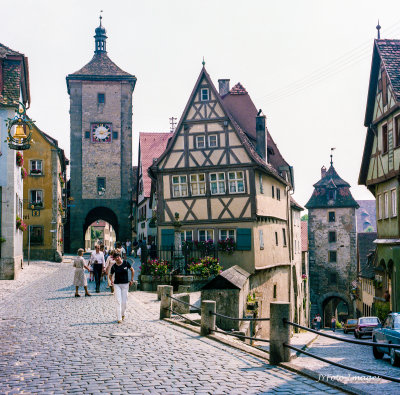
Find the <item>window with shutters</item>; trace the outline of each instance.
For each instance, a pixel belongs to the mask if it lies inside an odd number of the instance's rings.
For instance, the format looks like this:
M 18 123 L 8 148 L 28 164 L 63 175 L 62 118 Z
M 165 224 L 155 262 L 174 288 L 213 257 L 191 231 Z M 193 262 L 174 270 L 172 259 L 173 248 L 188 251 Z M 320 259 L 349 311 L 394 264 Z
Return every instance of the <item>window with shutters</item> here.
M 394 190 L 391 190 L 391 215 L 392 217 L 396 217 L 397 215 L 397 196 L 396 189 L 392 189 Z
M 205 173 L 202 174 L 191 174 L 190 177 L 190 183 L 191 195 L 194 196 L 201 196 L 205 195 L 206 191 Z
M 174 248 L 175 240 L 174 233 L 174 229 L 161 229 L 161 247 L 164 249 L 171 250 L 169 249 Z
M 378 219 L 382 219 L 383 217 L 383 207 L 382 203 L 383 199 L 382 200 L 382 195 L 380 195 L 382 194 L 378 195 L 377 204 L 378 202 Z
M 184 197 L 188 195 L 187 179 L 187 175 L 181 176 L 174 176 L 172 177 L 172 181 L 173 197 Z
M 252 248 L 252 244 L 251 229 L 249 228 L 237 228 L 236 231 L 236 250 L 250 251 Z
M 229 238 L 235 240 L 236 240 L 235 234 L 235 230 L 233 229 L 221 229 L 219 232 L 219 239 L 221 240 L 225 240 Z
M 212 195 L 225 194 L 226 190 L 225 183 L 225 173 L 210 173 L 210 183 L 211 193 Z
M 389 196 L 388 192 L 385 192 L 384 195 L 384 210 L 385 216 L 383 217 L 388 218 L 389 216 Z

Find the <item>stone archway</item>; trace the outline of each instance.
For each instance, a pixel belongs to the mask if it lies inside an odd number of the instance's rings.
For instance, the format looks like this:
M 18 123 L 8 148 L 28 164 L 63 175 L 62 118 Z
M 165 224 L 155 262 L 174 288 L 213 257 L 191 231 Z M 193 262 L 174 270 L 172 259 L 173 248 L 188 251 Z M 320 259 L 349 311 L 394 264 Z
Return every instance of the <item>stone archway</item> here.
M 113 228 L 116 234 L 117 241 L 119 237 L 119 227 L 118 218 L 116 214 L 110 209 L 106 207 L 97 207 L 90 210 L 86 216 L 85 220 L 83 224 L 83 234 L 85 234 L 87 228 L 94 222 L 98 220 L 102 220 L 110 224 Z
M 337 319 L 344 320 L 348 318 L 352 318 L 354 315 L 353 303 L 346 295 L 335 292 L 331 292 L 325 294 L 319 298 L 318 303 L 318 308 L 322 313 L 322 326 L 330 326 L 330 321 L 333 314 L 336 314 L 336 311 L 340 305 L 347 307 L 347 314 L 342 310 Z

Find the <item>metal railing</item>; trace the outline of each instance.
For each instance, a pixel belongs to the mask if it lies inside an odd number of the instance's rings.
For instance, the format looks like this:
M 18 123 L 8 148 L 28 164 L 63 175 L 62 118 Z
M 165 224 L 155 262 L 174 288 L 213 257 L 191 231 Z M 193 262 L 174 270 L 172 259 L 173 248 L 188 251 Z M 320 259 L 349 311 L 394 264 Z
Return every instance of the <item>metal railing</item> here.
M 347 339 L 325 333 L 294 323 L 289 320 L 289 303 L 276 303 L 272 302 L 270 306 L 271 318 L 250 318 L 246 317 L 242 318 L 232 317 L 216 313 L 216 301 L 202 301 L 201 308 L 181 300 L 172 296 L 172 286 L 160 286 L 161 292 L 160 319 L 167 318 L 172 318 L 172 313 L 195 325 L 200 327 L 200 334 L 205 336 L 216 333 L 254 341 L 270 343 L 270 364 L 277 364 L 290 361 L 290 352 L 287 350 L 293 350 L 331 365 L 339 367 L 347 370 L 390 381 L 400 383 L 400 378 L 390 376 L 356 368 L 332 361 L 301 349 L 290 344 L 290 326 L 296 327 L 328 338 L 348 343 L 367 346 L 387 348 L 400 349 L 400 344 L 380 343 Z M 234 321 L 271 321 L 270 330 L 270 339 L 264 339 L 221 330 L 216 327 L 216 317 L 227 319 Z M 201 324 L 172 309 L 172 302 L 173 300 L 201 312 Z

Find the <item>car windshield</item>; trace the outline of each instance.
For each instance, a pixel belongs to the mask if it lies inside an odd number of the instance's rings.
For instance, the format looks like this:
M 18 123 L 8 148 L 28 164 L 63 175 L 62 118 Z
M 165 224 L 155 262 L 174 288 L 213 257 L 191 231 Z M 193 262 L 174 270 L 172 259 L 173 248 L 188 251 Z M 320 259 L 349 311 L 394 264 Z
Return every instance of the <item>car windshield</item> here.
M 394 319 L 394 329 L 400 329 L 400 316 L 395 316 Z
M 357 320 L 355 319 L 349 319 L 351 320 L 347 320 L 347 324 L 357 324 Z
M 371 317 L 367 318 L 362 318 L 359 320 L 360 324 L 376 324 L 378 323 L 378 319 L 374 317 Z

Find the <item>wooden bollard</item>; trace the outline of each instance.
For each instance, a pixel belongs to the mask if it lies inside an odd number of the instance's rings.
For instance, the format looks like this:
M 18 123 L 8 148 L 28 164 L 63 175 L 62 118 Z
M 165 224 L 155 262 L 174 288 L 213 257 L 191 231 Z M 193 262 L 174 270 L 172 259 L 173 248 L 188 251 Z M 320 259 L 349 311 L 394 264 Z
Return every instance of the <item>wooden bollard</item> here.
M 169 318 L 171 318 L 172 301 L 173 300 L 169 297 L 173 295 L 173 288 L 172 286 L 164 285 L 161 290 L 161 294 L 160 313 L 160 319 Z
M 199 333 L 203 336 L 208 336 L 211 332 L 215 330 L 216 322 L 216 314 L 215 316 L 216 308 L 216 301 L 215 301 L 206 300 L 201 302 L 201 333 Z

